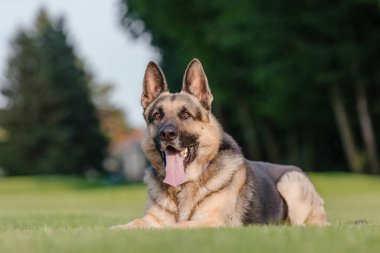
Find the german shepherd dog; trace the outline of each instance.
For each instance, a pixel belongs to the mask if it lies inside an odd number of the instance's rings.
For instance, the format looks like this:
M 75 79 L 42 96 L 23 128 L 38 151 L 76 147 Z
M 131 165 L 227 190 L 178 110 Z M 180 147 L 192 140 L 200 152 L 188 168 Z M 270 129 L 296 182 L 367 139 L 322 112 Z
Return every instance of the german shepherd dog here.
M 211 112 L 211 106 L 213 99 L 204 70 L 199 60 L 195 59 L 189 63 L 184 75 L 182 91 L 178 93 L 169 93 L 163 72 L 154 62 L 150 62 L 147 66 L 143 82 L 143 91 L 141 99 L 144 117 L 147 124 L 147 130 L 142 142 L 142 147 L 152 166 L 146 171 L 145 180 L 148 186 L 148 197 L 145 215 L 126 224 L 113 227 L 122 229 L 141 228 L 188 228 L 211 227 L 232 227 L 253 224 L 324 225 L 328 224 L 323 201 L 306 175 L 297 167 L 249 161 L 244 158 L 240 148 L 232 137 L 223 131 L 221 126 Z

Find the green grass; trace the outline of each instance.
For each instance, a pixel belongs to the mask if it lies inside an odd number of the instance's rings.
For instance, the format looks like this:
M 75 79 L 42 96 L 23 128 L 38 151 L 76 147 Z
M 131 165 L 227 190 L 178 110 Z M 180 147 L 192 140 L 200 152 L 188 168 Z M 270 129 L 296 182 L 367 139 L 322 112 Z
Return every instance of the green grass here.
M 13 252 L 17 253 L 30 252 L 93 252 L 198 252 L 316 252 L 320 253 L 331 252 L 380 252 L 380 177 L 339 174 L 313 174 L 312 179 L 318 190 L 324 198 L 331 226 L 323 228 L 312 227 L 258 226 L 230 229 L 163 230 L 148 230 L 114 231 L 108 228 L 113 225 L 124 223 L 142 215 L 145 203 L 145 187 L 140 185 L 109 187 L 104 187 L 97 183 L 90 183 L 77 178 L 37 177 L 0 178 L 0 253 Z M 352 221 L 366 219 L 369 224 L 353 225 Z

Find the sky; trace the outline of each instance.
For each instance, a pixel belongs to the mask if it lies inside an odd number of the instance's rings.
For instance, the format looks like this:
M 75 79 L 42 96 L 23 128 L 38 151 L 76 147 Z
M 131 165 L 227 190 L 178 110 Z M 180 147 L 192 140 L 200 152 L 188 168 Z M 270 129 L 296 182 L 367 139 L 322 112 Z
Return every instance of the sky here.
M 142 80 L 147 63 L 152 60 L 157 61 L 159 57 L 158 50 L 150 45 L 149 41 L 141 39 L 135 40 L 121 27 L 119 20 L 119 10 L 118 5 L 121 0 L 20 0 L 0 0 L 0 80 L 4 80 L 4 74 L 7 58 L 10 52 L 10 41 L 19 27 L 29 27 L 33 24 L 37 11 L 43 6 L 52 17 L 65 16 L 66 26 L 77 53 L 86 63 L 98 82 L 112 83 L 114 87 L 111 97 L 111 102 L 123 109 L 129 124 L 133 127 L 144 127 L 144 122 L 140 105 L 140 98 L 142 90 Z M 4 99 L 0 99 L 0 105 L 4 105 Z

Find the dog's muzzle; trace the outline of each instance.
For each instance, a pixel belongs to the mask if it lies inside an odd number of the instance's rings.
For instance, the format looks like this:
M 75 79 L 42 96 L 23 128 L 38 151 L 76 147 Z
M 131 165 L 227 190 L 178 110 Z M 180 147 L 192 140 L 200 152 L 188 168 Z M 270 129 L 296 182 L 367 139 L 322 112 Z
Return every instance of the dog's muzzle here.
M 163 141 L 169 142 L 174 140 L 178 135 L 178 128 L 171 124 L 169 125 L 165 125 L 160 128 L 158 132 L 159 139 Z

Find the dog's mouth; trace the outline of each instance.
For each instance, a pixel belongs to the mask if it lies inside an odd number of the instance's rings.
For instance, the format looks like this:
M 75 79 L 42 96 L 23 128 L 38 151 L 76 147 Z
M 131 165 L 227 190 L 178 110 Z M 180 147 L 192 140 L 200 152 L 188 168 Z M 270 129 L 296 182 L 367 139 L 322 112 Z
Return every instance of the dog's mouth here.
M 166 147 L 167 148 L 163 151 L 161 151 L 161 155 L 166 164 L 167 163 L 167 159 L 166 159 L 168 155 L 174 155 L 178 156 L 182 159 L 184 168 L 185 168 L 193 161 L 195 157 L 195 153 L 196 147 L 194 146 L 190 146 L 181 150 L 177 150 L 177 149 L 170 145 Z
M 185 168 L 194 160 L 195 156 L 195 150 L 196 150 L 195 146 L 190 146 L 181 150 L 177 150 L 172 146 L 167 146 L 165 150 L 161 152 L 162 157 L 165 162 L 165 168 L 166 176 L 163 182 L 173 186 L 177 186 L 182 184 L 188 181 L 188 180 L 185 174 Z

